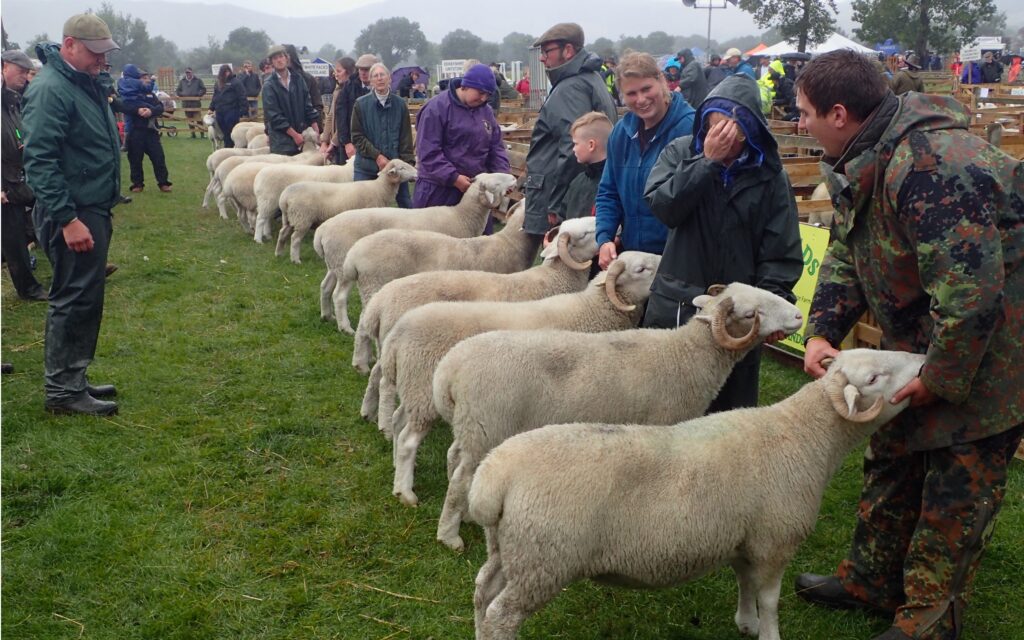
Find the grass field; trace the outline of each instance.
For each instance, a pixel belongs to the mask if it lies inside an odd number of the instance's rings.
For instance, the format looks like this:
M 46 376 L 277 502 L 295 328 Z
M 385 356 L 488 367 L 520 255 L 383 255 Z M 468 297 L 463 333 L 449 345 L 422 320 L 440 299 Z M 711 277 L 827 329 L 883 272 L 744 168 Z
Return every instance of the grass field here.
M 420 450 L 417 482 L 420 508 L 406 508 L 391 496 L 391 446 L 357 415 L 365 380 L 350 367 L 352 340 L 318 319 L 318 287 L 323 270 L 307 241 L 301 267 L 274 257 L 272 248 L 243 235 L 238 224 L 198 206 L 207 180 L 203 163 L 210 144 L 186 136 L 164 141 L 175 192 L 158 193 L 147 162 L 147 190 L 116 210 L 111 258 L 121 269 L 109 279 L 98 356 L 90 371 L 93 382 L 117 384 L 121 413 L 112 419 L 52 418 L 42 411 L 42 339 L 45 305 L 20 302 L 3 276 L 2 355 L 17 371 L 2 378 L 2 636 L 6 638 L 214 639 L 241 638 L 447 639 L 473 637 L 473 580 L 486 555 L 479 528 L 464 526 L 467 552 L 458 556 L 433 540 L 445 487 L 444 456 L 451 434 L 439 427 Z M 731 571 L 721 571 L 679 588 L 647 592 L 576 583 L 523 627 L 522 638 L 723 640 L 740 637 L 732 622 L 737 591 Z M 859 486 L 860 452 L 851 455 L 827 492 L 818 526 L 796 557 L 784 582 L 780 610 L 782 635 L 791 640 L 867 640 L 888 627 L 887 621 L 858 613 L 822 611 L 794 597 L 791 578 L 800 571 L 829 572 L 842 557 L 850 536 Z M 973 640 L 1024 640 L 1024 465 L 1016 462 L 1001 523 L 980 571 L 964 637 Z M 767 361 L 762 370 L 762 402 L 778 400 L 805 382 L 803 374 Z M 48 265 L 40 252 L 39 278 L 48 283 Z

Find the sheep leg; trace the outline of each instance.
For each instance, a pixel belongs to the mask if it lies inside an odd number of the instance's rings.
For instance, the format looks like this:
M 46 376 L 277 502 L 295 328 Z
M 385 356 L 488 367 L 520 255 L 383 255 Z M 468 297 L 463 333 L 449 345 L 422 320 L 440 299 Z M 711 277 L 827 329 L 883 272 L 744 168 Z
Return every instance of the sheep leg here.
M 459 466 L 461 458 L 461 450 L 458 446 L 458 442 L 453 442 L 451 446 L 449 447 L 446 458 L 447 466 L 447 477 L 450 482 L 457 467 Z
M 757 591 L 757 605 L 759 616 L 758 640 L 780 640 L 778 621 L 778 604 L 784 570 L 792 554 L 786 554 L 785 560 L 781 561 L 777 557 L 770 560 L 763 560 L 753 567 L 753 576 Z
M 205 192 L 201 206 L 204 208 L 208 208 L 210 201 L 213 196 L 214 180 L 212 173 L 211 172 L 211 177 Z
M 391 436 L 389 439 L 393 440 L 400 436 L 407 423 L 407 419 L 404 405 L 399 405 L 397 409 L 393 412 L 391 420 L 391 428 L 390 432 Z M 393 446 L 393 466 L 397 459 L 397 450 L 396 451 Z
M 336 282 L 332 296 L 335 317 L 337 318 L 339 330 L 351 335 L 355 333 L 348 316 L 347 305 L 348 307 L 348 294 L 353 282 L 345 280 L 344 275 L 336 278 Z
M 275 256 L 279 257 L 283 256 L 285 243 L 286 243 L 292 234 L 293 228 L 290 224 L 284 223 L 279 233 L 275 249 Z
M 357 325 L 354 339 L 352 363 L 353 367 L 360 373 L 365 374 L 369 371 L 373 352 L 372 347 L 372 338 L 363 330 L 364 324 L 361 320 Z
M 320 298 L 321 320 L 326 321 L 334 318 L 334 310 L 331 301 L 332 294 L 337 280 L 335 275 L 332 270 L 328 269 L 320 285 Z
M 393 492 L 406 506 L 414 506 L 418 505 L 418 499 L 413 491 L 415 459 L 418 448 L 431 429 L 430 421 L 418 420 L 408 417 L 408 423 L 395 440 L 395 470 Z
M 485 609 L 482 624 L 477 627 L 477 638 L 488 640 L 515 640 L 519 628 L 528 616 L 541 608 L 558 594 L 561 583 L 521 585 L 506 574 L 506 584 Z
M 381 374 L 381 366 L 378 361 L 370 371 L 370 375 L 361 405 L 360 415 L 367 421 L 376 421 L 378 413 L 379 393 Z M 386 433 L 386 438 L 391 433 Z
M 455 551 L 463 551 L 465 546 L 464 542 L 460 536 L 459 531 L 463 515 L 468 512 L 468 494 L 476 464 L 470 464 L 468 460 L 464 459 L 458 463 L 451 477 L 446 495 L 443 509 L 439 520 L 437 532 L 437 539 Z M 454 443 L 448 452 L 451 456 L 451 450 L 457 448 Z
M 758 634 L 759 624 L 757 605 L 757 589 L 752 567 L 745 558 L 740 558 L 731 563 L 737 578 L 739 590 L 738 605 L 734 620 L 741 634 L 754 636 Z
M 228 220 L 229 218 L 227 210 L 227 201 L 219 188 L 216 193 L 216 200 L 220 216 L 223 220 Z
M 394 442 L 395 435 L 392 422 L 395 413 L 396 397 L 396 389 L 394 381 L 384 378 L 382 369 L 378 387 L 378 429 L 384 434 L 385 438 Z
M 291 246 L 290 257 L 292 262 L 296 264 L 301 264 L 301 258 L 300 256 L 301 242 L 309 228 L 310 227 L 307 226 L 303 227 L 296 227 L 293 232 L 291 238 Z
M 248 211 L 236 203 L 236 210 L 238 219 L 241 226 L 246 235 L 253 235 L 253 229 L 250 223 L 249 218 Z
M 497 533 L 496 529 L 489 527 L 485 531 L 488 547 L 488 559 L 479 571 L 475 580 L 474 605 L 476 637 L 481 638 L 484 617 L 487 608 L 496 596 L 505 587 L 505 581 L 501 565 L 501 559 L 498 547 L 496 543 Z

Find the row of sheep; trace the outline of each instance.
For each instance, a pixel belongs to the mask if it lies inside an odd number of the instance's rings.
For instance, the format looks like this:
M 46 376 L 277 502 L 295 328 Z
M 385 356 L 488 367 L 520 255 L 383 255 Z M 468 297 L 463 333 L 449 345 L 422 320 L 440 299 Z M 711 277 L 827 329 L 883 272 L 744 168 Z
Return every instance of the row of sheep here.
M 522 622 L 572 581 L 585 577 L 653 586 L 676 584 L 728 563 L 736 569 L 741 588 L 736 623 L 741 631 L 765 639 L 778 639 L 777 605 L 783 569 L 813 526 L 824 488 L 843 458 L 860 440 L 903 408 L 884 401 L 917 374 L 922 356 L 856 351 L 842 353 L 825 376 L 777 405 L 701 417 L 738 361 L 775 332 L 793 333 L 803 324 L 799 309 L 774 294 L 739 283 L 713 288 L 693 301 L 701 312 L 675 331 L 635 329 L 660 257 L 624 251 L 605 272 L 588 281 L 591 262 L 597 251 L 593 217 L 564 222 L 533 268 L 535 245 L 522 230 L 522 209 L 513 209 L 502 232 L 479 238 L 488 212 L 512 185 L 512 177 L 485 173 L 457 206 L 399 212 L 390 208 L 335 212 L 318 227 L 313 245 L 328 267 L 320 291 L 321 315 L 351 333 L 346 301 L 353 284 L 359 289 L 363 308 L 355 334 L 353 366 L 370 376 L 360 412 L 394 442 L 393 493 L 408 505 L 419 503 L 413 488 L 416 450 L 439 416 L 454 430 L 446 461 L 449 485 L 437 531 L 439 541 L 461 550 L 460 524 L 467 519 L 484 526 L 489 558 L 478 574 L 475 601 L 477 638 L 513 638 Z M 289 189 L 327 186 L 294 183 L 281 191 L 282 228 L 299 228 L 283 197 Z M 375 344 L 380 357 L 370 369 Z

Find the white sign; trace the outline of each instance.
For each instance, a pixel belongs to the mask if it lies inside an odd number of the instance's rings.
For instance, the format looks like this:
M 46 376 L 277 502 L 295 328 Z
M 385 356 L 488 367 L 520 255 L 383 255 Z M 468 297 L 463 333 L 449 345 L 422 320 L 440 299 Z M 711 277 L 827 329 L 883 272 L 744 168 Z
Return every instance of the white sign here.
M 233 70 L 233 65 L 230 63 L 218 63 L 220 64 L 215 64 L 211 66 L 211 75 L 216 77 L 219 73 L 221 66 L 226 65 Z
M 440 66 L 441 74 L 440 78 L 454 78 L 463 76 L 463 70 L 465 59 L 460 59 L 458 60 L 442 60 Z
M 961 49 L 960 56 L 961 61 L 966 62 L 971 62 L 981 60 L 982 56 L 982 51 L 980 47 L 971 46 L 973 47 L 966 47 Z
M 330 75 L 332 65 L 328 63 L 319 63 L 306 61 L 302 61 L 302 67 L 304 71 L 315 77 L 326 77 Z
M 961 49 L 961 60 L 967 62 L 981 60 L 983 51 L 1003 51 L 1006 46 L 1000 37 L 979 37 L 969 44 Z

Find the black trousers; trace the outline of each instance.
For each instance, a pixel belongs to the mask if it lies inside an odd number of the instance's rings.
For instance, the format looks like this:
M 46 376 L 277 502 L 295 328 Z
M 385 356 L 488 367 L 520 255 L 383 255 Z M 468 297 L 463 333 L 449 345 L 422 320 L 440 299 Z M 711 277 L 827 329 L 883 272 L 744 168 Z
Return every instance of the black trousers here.
M 165 158 L 158 132 L 154 129 L 133 126 L 126 142 L 127 151 L 130 168 L 131 183 L 134 188 L 144 186 L 143 155 L 148 155 L 152 163 L 155 176 L 158 185 L 170 185 Z
M 26 298 L 43 289 L 31 272 L 25 225 L 26 206 L 5 203 L 0 214 L 3 223 L 0 232 L 0 247 L 17 294 L 22 298 Z
M 86 370 L 95 355 L 104 304 L 106 263 L 112 232 L 112 219 L 109 211 L 77 211 L 78 219 L 89 228 L 95 244 L 90 252 L 75 253 L 65 244 L 62 226 L 51 220 L 38 205 L 33 213 L 39 240 L 46 252 L 53 267 L 53 272 L 45 330 L 44 362 L 45 366 L 45 393 L 48 400 L 67 400 L 84 392 L 87 383 Z

